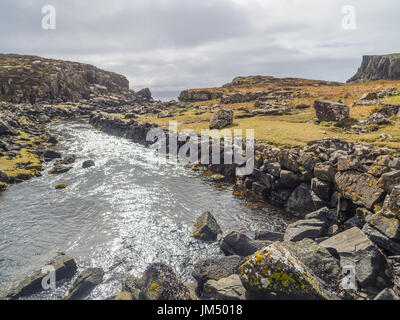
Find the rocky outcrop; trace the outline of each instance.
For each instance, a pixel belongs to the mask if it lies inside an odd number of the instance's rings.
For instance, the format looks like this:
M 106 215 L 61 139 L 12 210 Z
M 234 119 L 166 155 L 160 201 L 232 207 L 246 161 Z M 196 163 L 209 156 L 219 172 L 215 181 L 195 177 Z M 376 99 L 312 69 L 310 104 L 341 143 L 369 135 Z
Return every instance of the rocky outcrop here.
M 132 101 L 148 101 L 151 97 L 149 91 L 141 91 L 140 96 L 129 90 L 129 82 L 126 77 L 113 72 L 104 71 L 91 65 L 73 62 L 52 59 L 48 59 L 36 56 L 30 56 L 11 54 L 0 54 L 0 97 L 4 100 L 17 103 L 26 102 L 34 103 L 41 102 L 55 103 L 73 101 L 89 100 L 97 97 L 119 95 L 127 97 Z
M 400 80 L 400 54 L 391 54 L 389 55 L 383 55 L 363 56 L 361 67 L 360 67 L 355 75 L 346 82 L 360 82 L 364 81 L 387 80 Z
M 185 90 L 180 93 L 179 98 L 178 96 L 179 101 L 188 102 L 204 101 L 217 99 L 222 97 L 223 93 L 219 91 L 203 89 L 204 90 Z

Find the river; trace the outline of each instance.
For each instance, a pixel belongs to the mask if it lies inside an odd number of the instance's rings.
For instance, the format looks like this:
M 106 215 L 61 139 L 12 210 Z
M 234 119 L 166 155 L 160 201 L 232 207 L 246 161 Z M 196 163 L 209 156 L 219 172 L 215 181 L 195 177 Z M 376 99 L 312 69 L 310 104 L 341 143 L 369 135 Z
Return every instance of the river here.
M 82 122 L 57 122 L 50 129 L 59 135 L 59 146 L 65 153 L 77 155 L 77 160 L 69 172 L 59 175 L 51 175 L 47 173 L 54 163 L 47 163 L 41 177 L 12 186 L 0 196 L 0 288 L 6 288 L 34 270 L 39 269 L 58 252 L 63 252 L 75 258 L 80 271 L 88 267 L 102 267 L 105 271 L 104 282 L 91 293 L 88 299 L 103 299 L 120 291 L 122 282 L 128 274 L 139 276 L 151 262 L 164 262 L 171 265 L 181 277 L 189 278 L 194 263 L 199 259 L 223 254 L 217 244 L 202 243 L 190 237 L 195 219 L 205 211 L 210 211 L 216 218 L 224 231 L 237 230 L 252 232 L 259 228 L 273 231 L 282 229 L 285 225 L 285 220 L 279 211 L 266 207 L 249 207 L 244 200 L 234 195 L 230 186 L 218 187 L 197 173 L 184 168 L 182 164 L 168 160 L 145 147 L 125 139 L 103 133 Z M 63 297 L 69 283 L 63 283 L 54 293 L 45 292 L 30 298 L 53 299 Z M 94 159 L 96 166 L 82 170 L 82 161 Z M 61 183 L 68 184 L 67 190 L 55 190 L 55 186 Z

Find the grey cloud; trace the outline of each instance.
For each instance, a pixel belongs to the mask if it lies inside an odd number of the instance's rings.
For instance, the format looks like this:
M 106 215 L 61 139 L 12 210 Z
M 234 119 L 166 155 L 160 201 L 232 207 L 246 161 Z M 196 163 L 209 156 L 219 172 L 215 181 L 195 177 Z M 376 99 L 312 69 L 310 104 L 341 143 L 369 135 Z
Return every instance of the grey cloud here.
M 2 0 L 0 14 L 0 35 L 1 51 L 44 56 L 90 63 L 102 68 L 125 74 L 129 79 L 133 90 L 148 86 L 156 92 L 180 90 L 184 88 L 218 86 L 239 75 L 260 74 L 344 81 L 356 71 L 363 54 L 396 52 L 395 33 L 400 25 L 397 15 L 400 8 L 399 0 L 327 0 L 323 1 L 311 0 L 202 0 L 116 0 L 112 1 L 98 0 L 94 1 L 84 0 L 40 0 L 36 1 Z M 49 3 L 55 5 L 57 12 L 57 29 L 52 31 L 42 30 L 40 23 L 42 18 L 41 7 Z M 357 30 L 345 30 L 341 27 L 342 7 L 350 4 L 356 7 Z

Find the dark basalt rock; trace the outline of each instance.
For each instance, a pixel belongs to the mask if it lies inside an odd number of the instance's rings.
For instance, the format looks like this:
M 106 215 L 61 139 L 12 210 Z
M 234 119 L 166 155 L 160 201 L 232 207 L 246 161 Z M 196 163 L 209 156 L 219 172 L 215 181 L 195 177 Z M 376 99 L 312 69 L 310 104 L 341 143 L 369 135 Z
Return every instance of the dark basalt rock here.
M 68 295 L 62 299 L 66 300 L 81 300 L 90 294 L 93 289 L 103 281 L 104 272 L 102 268 L 88 268 L 81 273 L 74 282 L 69 291 Z
M 82 167 L 83 169 L 93 167 L 91 166 L 95 166 L 95 162 L 92 160 L 87 160 L 82 163 Z
M 11 299 L 16 299 L 20 297 L 31 295 L 39 292 L 43 290 L 42 281 L 47 274 L 42 272 L 41 270 L 26 278 L 21 282 L 13 289 L 8 293 L 7 297 Z M 56 281 L 72 278 L 76 271 L 77 267 L 75 261 L 70 257 L 66 255 L 62 254 L 53 259 L 49 264 L 49 266 L 53 267 L 55 271 L 55 275 Z

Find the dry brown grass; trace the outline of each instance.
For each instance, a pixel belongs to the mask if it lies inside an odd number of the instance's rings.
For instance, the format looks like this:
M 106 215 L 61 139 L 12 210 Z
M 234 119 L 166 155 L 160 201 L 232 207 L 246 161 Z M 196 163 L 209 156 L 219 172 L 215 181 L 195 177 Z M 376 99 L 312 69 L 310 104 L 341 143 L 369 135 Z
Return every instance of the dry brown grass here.
M 301 98 L 297 98 L 289 102 L 287 107 L 292 108 L 300 104 L 308 104 L 310 108 L 303 110 L 295 110 L 288 114 L 280 116 L 257 116 L 249 118 L 235 119 L 231 129 L 255 129 L 255 139 L 275 146 L 282 147 L 304 146 L 308 141 L 328 137 L 339 137 L 351 141 L 355 141 L 372 144 L 378 147 L 387 147 L 396 151 L 400 150 L 400 119 L 392 118 L 392 124 L 380 127 L 377 131 L 364 134 L 347 133 L 332 123 L 311 124 L 307 122 L 317 119 L 313 107 L 315 99 L 324 99 L 334 101 L 340 100 L 350 106 L 350 117 L 360 120 L 366 120 L 379 105 L 367 106 L 354 106 L 354 102 L 367 92 L 374 92 L 391 87 L 400 88 L 400 81 L 379 81 L 364 83 L 357 83 L 334 85 L 309 85 L 301 86 L 303 80 L 299 79 L 295 86 L 288 86 L 286 82 L 276 81 L 272 84 L 264 85 L 242 85 L 238 87 L 222 88 L 212 88 L 211 90 L 218 90 L 226 92 L 252 92 L 268 90 L 279 90 L 286 89 L 301 93 Z M 166 128 L 171 120 L 178 121 L 179 129 L 192 129 L 198 132 L 209 127 L 209 123 L 212 113 L 208 112 L 201 115 L 195 115 L 196 110 L 191 109 L 180 115 L 169 118 L 159 119 L 154 115 L 141 116 L 139 120 L 157 123 L 161 126 Z M 235 110 L 235 116 L 244 113 L 237 108 L 244 107 L 254 111 L 254 102 L 221 105 L 221 107 Z M 208 101 L 196 102 L 193 105 L 200 106 L 212 105 L 219 102 L 217 99 Z M 400 97 L 392 97 L 382 100 L 387 103 L 400 104 Z M 385 140 L 380 138 L 382 133 L 390 134 L 394 138 Z M 306 84 L 310 80 L 304 80 Z

